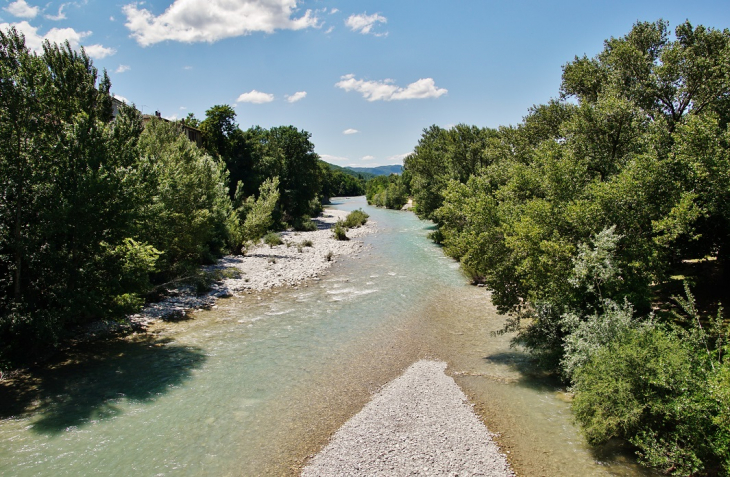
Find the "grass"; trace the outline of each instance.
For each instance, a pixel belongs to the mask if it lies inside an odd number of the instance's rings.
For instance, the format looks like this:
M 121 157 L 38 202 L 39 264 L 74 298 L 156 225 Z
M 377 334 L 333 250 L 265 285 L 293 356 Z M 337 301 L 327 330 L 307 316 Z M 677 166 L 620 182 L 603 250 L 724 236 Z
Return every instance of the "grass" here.
M 342 221 L 338 221 L 335 225 L 333 229 L 334 238 L 338 240 L 344 241 L 345 240 L 349 240 L 349 239 L 346 235 L 346 229 Z
M 273 232 L 268 232 L 263 238 L 263 242 L 273 248 L 275 246 L 280 245 L 284 243 L 282 239 L 281 238 L 280 234 Z

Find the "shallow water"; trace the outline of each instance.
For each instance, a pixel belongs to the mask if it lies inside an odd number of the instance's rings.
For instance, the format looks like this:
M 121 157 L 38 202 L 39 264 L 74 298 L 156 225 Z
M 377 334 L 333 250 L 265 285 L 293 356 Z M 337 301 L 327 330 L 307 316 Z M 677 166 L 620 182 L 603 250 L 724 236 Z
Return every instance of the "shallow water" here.
M 458 383 L 470 397 L 522 475 L 639 475 L 639 471 L 616 452 L 595 453 L 587 447 L 571 419 L 568 403 L 557 385 L 534 375 L 524 354 L 509 348 L 509 336 L 492 337 L 504 319 L 495 313 L 484 290 L 469 286 L 456 265 L 425 237 L 430 227 L 410 214 L 367 207 L 362 198 L 341 200 L 336 207 L 348 210 L 363 207 L 378 224 L 378 233 L 365 237 L 366 248 L 358 257 L 341 260 L 323 278 L 296 288 L 242 296 L 220 301 L 215 309 L 191 314 L 190 319 L 157 327 L 152 337 L 95 344 L 35 375 L 34 387 L 16 398 L 16 404 L 36 408 L 0 421 L 0 475 L 294 475 L 309 455 L 317 452 L 341 424 L 363 407 L 373 393 L 417 359 L 426 357 L 445 360 Z M 100 357 L 89 361 L 87 352 Z

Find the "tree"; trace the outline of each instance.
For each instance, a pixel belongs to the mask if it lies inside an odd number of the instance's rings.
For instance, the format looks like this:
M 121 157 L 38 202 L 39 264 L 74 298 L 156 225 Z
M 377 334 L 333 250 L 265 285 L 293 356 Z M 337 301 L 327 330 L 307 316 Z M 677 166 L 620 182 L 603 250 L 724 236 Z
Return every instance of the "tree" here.
M 227 176 L 224 165 L 214 159 L 190 142 L 177 124 L 157 119 L 148 122 L 138 144 L 141 155 L 140 163 L 146 196 L 143 201 L 145 205 L 139 231 L 140 238 L 164 252 L 159 267 L 166 277 L 176 276 L 209 261 L 223 250 L 229 240 L 229 217 L 234 214 L 227 187 Z
M 229 179 L 229 196 L 233 199 L 236 195 L 237 188 L 242 187 L 246 196 L 256 192 L 261 181 L 254 177 L 254 161 L 246 136 L 235 122 L 236 114 L 232 107 L 228 105 L 216 105 L 206 111 L 206 117 L 200 124 L 204 148 L 210 155 L 223 161 L 228 171 Z
M 129 182 L 128 170 L 135 168 L 135 149 L 141 123 L 128 117 L 117 123 L 110 123 L 111 109 L 110 83 L 106 73 L 99 75 L 86 53 L 73 51 L 67 43 L 61 46 L 45 42 L 42 55 L 30 54 L 20 33 L 13 29 L 0 33 L 0 197 L 0 337 L 3 354 L 10 356 L 17 352 L 28 354 L 57 341 L 66 327 L 104 316 L 116 316 L 136 307 L 140 293 L 145 291 L 146 275 L 154 265 L 158 253 L 146 244 L 133 241 L 137 189 Z
M 261 128 L 253 128 L 247 131 L 247 137 L 251 142 L 253 155 L 258 178 L 265 178 L 279 177 L 280 202 L 284 221 L 289 222 L 310 214 L 313 207 L 313 201 L 317 201 L 321 188 L 321 170 L 319 166 L 319 159 L 310 140 L 311 134 L 302 130 L 298 130 L 292 126 L 280 126 L 268 130 Z

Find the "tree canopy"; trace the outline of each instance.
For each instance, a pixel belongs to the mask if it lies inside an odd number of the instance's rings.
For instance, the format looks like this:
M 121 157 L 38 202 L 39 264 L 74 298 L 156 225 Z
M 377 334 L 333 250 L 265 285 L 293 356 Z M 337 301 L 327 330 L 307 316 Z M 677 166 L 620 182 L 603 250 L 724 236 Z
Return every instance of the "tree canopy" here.
M 594 57 L 578 57 L 564 66 L 559 99 L 531 108 L 520 124 L 492 129 L 459 125 L 448 130 L 435 126 L 426 129 L 404 167 L 410 173 L 416 213 L 437 223 L 435 237 L 475 281 L 485 284 L 499 310 L 510 314 L 507 330 L 517 332 L 515 343 L 526 346 L 541 363 L 575 385 L 577 415 L 593 443 L 621 436 L 635 445 L 643 463 L 680 475 L 730 471 L 728 409 L 718 396 L 727 396 L 723 383 L 730 363 L 723 357 L 728 331 L 721 321 L 711 334 L 696 325 L 709 319 L 680 310 L 680 316 L 691 317 L 682 328 L 674 328 L 677 319 L 651 313 L 658 307 L 657 297 L 678 268 L 702 260 L 714 264 L 727 277 L 730 241 L 728 208 L 730 188 L 730 32 L 683 23 L 676 28 L 672 40 L 667 22 L 638 22 L 625 37 L 607 39 L 603 51 Z M 639 376 L 650 376 L 663 391 L 647 392 Z M 633 403 L 606 399 L 608 394 L 629 392 Z M 707 399 L 705 387 L 716 386 L 717 392 Z M 705 305 L 718 306 L 717 295 Z

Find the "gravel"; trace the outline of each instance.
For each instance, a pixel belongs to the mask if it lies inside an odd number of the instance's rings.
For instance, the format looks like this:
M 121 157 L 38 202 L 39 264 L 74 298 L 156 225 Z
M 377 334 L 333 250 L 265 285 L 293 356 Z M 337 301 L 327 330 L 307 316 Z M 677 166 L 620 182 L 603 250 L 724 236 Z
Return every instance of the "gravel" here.
M 483 476 L 514 476 L 506 459 L 492 439 L 492 435 L 475 414 L 465 395 L 451 377 L 445 375 L 446 363 L 421 360 L 409 367 L 404 374 L 384 387 L 363 410 L 343 425 L 323 450 L 310 461 L 301 474 L 305 477 L 316 476 L 394 475 Z
M 346 234 L 350 240 L 342 241 L 335 239 L 331 228 L 337 220 L 345 218 L 349 212 L 327 208 L 315 221 L 319 230 L 304 232 L 287 231 L 280 234 L 284 244 L 272 247 L 261 243 L 248 249 L 245 255 L 223 257 L 214 265 L 204 268 L 209 272 L 217 270 L 229 272 L 238 271 L 238 277 L 224 279 L 212 285 L 210 292 L 203 295 L 196 295 L 191 286 L 170 290 L 170 295 L 161 301 L 147 305 L 142 311 L 128 318 L 134 328 L 145 328 L 154 321 L 180 318 L 189 310 L 211 307 L 220 298 L 285 286 L 297 286 L 308 280 L 317 280 L 339 257 L 354 254 L 362 250 L 363 242 L 357 239 L 376 230 L 375 224 L 371 221 L 360 227 L 349 229 Z M 304 242 L 312 242 L 305 247 Z

